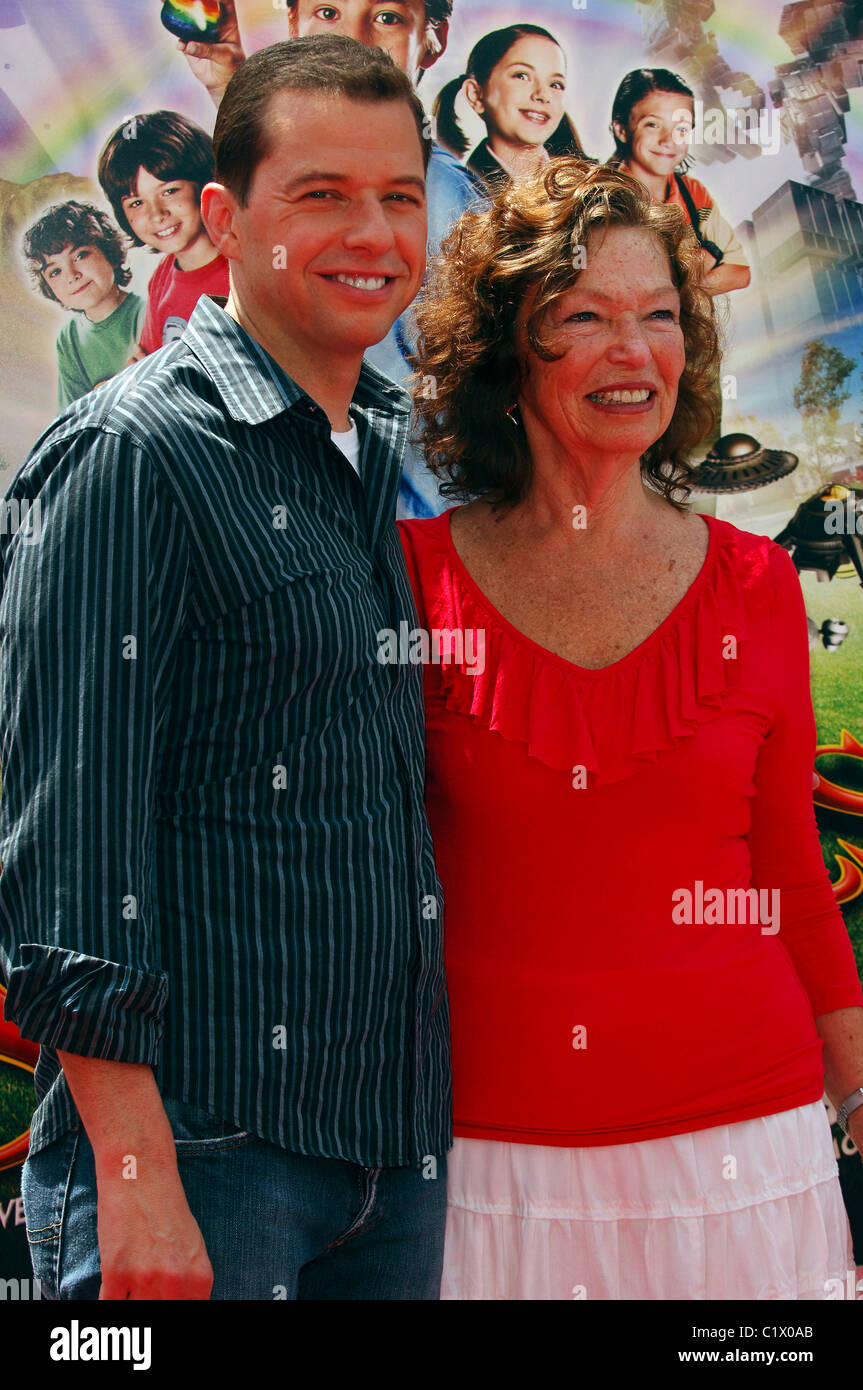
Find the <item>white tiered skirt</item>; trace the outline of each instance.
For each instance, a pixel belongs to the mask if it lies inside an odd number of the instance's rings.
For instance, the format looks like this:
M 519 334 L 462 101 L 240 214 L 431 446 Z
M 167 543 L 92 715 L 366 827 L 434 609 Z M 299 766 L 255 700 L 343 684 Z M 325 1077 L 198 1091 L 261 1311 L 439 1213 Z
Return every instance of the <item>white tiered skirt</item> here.
M 457 1138 L 448 1160 L 448 1210 L 442 1298 L 492 1300 L 816 1300 L 848 1297 L 848 1269 L 853 1270 L 851 1239 L 827 1115 L 821 1101 L 782 1113 L 678 1135 L 622 1145 L 574 1148 Z

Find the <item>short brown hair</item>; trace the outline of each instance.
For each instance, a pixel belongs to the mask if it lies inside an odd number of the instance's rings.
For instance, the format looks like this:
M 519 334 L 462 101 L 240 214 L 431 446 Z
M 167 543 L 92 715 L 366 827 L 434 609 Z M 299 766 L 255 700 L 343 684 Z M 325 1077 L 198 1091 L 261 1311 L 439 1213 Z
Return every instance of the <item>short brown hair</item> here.
M 442 494 L 461 500 L 479 496 L 496 505 L 515 504 L 529 492 L 532 466 L 521 421 L 507 417 L 523 382 L 517 339 L 517 315 L 528 291 L 537 287 L 537 297 L 526 326 L 529 346 L 543 361 L 557 360 L 541 339 L 540 327 L 548 308 L 578 281 L 574 249 L 585 245 L 592 232 L 613 225 L 650 230 L 668 254 L 673 282 L 678 291 L 686 357 L 674 413 L 664 434 L 641 456 L 642 473 L 673 506 L 682 507 L 692 472 L 686 456 L 713 428 L 715 417 L 711 388 L 720 356 L 713 304 L 700 283 L 701 268 L 698 243 L 680 208 L 653 204 L 644 186 L 620 171 L 567 157 L 550 161 L 543 170 L 521 184 L 505 186 L 486 210 L 464 215 L 445 241 L 415 311 L 419 330 L 414 393 L 429 467 L 440 481 Z
M 271 99 L 280 90 L 314 91 L 364 102 L 403 101 L 408 104 L 415 118 L 426 170 L 431 152 L 431 134 L 425 111 L 408 77 L 382 49 L 368 47 L 344 35 L 310 35 L 279 42 L 262 49 L 244 61 L 232 77 L 221 100 L 214 130 L 215 179 L 233 192 L 241 206 L 246 206 L 256 169 L 269 152 L 270 144 L 265 120 Z

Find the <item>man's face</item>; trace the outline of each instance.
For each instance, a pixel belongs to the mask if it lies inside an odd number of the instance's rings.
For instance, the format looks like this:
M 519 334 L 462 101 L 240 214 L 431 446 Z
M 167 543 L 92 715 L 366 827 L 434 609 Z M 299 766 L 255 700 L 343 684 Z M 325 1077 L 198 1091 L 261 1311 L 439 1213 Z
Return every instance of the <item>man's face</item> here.
M 237 239 L 231 258 L 232 280 L 238 305 L 263 346 L 286 347 L 310 358 L 340 355 L 357 356 L 382 339 L 419 291 L 424 271 L 427 228 L 423 151 L 413 113 L 406 101 L 357 102 L 348 98 L 282 90 L 272 98 L 264 121 L 272 146 L 255 171 L 246 208 L 234 209 L 231 226 Z
M 332 4 L 323 4 L 313 0 L 296 0 L 288 11 L 291 37 L 325 33 L 339 33 L 351 37 L 367 46 L 378 46 L 387 52 L 398 66 L 415 81 L 421 70 L 432 65 L 446 48 L 447 24 L 441 23 L 436 28 L 427 22 L 425 0 L 337 0 Z

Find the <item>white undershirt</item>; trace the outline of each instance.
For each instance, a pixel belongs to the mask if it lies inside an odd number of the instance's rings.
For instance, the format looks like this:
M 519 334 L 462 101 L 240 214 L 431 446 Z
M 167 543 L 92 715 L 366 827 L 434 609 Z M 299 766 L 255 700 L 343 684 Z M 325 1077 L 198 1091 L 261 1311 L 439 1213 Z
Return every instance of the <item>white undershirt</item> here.
M 349 431 L 343 432 L 331 431 L 331 439 L 344 455 L 359 477 L 359 452 L 360 444 L 357 426 L 355 421 L 351 418 L 351 427 Z

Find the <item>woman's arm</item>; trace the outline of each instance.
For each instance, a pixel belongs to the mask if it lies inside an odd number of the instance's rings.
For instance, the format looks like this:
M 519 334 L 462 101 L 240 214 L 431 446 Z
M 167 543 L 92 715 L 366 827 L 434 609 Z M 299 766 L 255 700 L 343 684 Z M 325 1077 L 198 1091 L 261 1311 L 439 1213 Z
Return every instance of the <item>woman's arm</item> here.
M 824 1045 L 825 1087 L 830 1100 L 836 1108 L 855 1091 L 863 1085 L 863 1007 L 850 1007 L 823 1014 L 816 1018 L 816 1026 Z M 853 1112 L 848 1121 L 848 1131 L 863 1160 L 863 1105 Z
M 816 735 L 809 685 L 809 653 L 805 606 L 796 569 L 787 553 L 773 548 L 769 565 L 775 584 L 769 606 L 767 667 L 775 678 L 773 691 L 774 719 L 758 757 L 749 836 L 753 887 L 779 891 L 781 924 L 777 939 L 785 948 L 808 995 L 824 1049 L 825 1080 L 828 1094 L 837 1106 L 863 1083 L 863 996 L 850 942 L 823 860 L 813 806 L 812 783 Z M 863 1136 L 863 1108 L 848 1123 L 856 1144 Z

